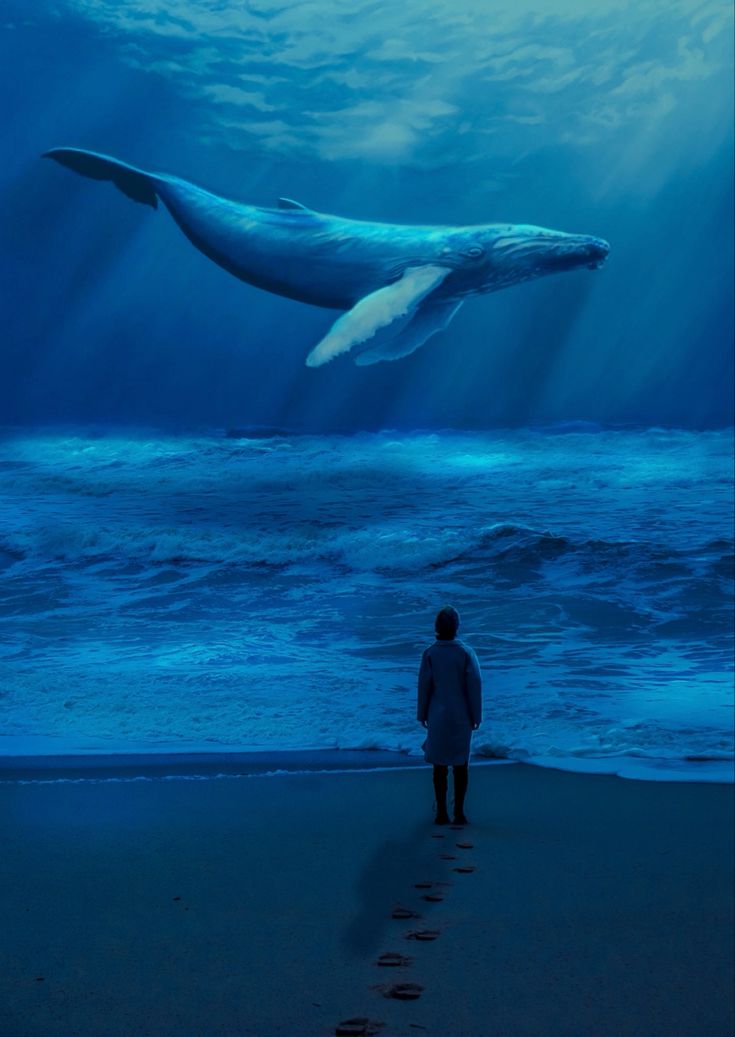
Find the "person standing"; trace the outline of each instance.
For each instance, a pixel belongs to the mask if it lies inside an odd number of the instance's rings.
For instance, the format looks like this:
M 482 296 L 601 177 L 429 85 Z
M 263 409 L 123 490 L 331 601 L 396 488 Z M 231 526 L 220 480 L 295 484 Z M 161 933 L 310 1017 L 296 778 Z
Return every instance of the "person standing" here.
M 436 615 L 435 624 L 436 641 L 423 652 L 418 679 L 417 719 L 427 730 L 427 737 L 422 744 L 425 760 L 433 765 L 433 782 L 436 800 L 435 824 L 447 824 L 450 820 L 447 810 L 448 770 L 452 765 L 454 791 L 453 824 L 468 824 L 463 805 L 467 791 L 471 733 L 479 728 L 482 718 L 481 675 L 478 660 L 472 648 L 457 638 L 460 620 L 457 610 L 450 606 L 443 606 Z

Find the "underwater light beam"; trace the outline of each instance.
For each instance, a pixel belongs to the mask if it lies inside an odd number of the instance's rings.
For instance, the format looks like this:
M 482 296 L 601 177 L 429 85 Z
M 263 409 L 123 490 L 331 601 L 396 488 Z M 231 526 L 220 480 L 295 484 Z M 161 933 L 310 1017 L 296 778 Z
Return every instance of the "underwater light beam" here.
M 55 148 L 43 155 L 86 177 L 111 182 L 130 199 L 156 208 L 160 198 L 181 229 L 198 250 L 240 280 L 273 293 L 318 306 L 346 311 L 307 356 L 306 365 L 317 368 L 343 353 L 353 352 L 358 366 L 408 356 L 449 323 L 467 296 L 484 294 L 553 273 L 602 265 L 610 249 L 607 241 L 588 235 L 575 235 L 528 225 L 493 224 L 464 227 L 393 225 L 352 220 L 319 213 L 289 199 L 279 199 L 277 208 L 261 208 L 229 201 L 172 175 L 144 172 L 118 160 L 81 149 Z

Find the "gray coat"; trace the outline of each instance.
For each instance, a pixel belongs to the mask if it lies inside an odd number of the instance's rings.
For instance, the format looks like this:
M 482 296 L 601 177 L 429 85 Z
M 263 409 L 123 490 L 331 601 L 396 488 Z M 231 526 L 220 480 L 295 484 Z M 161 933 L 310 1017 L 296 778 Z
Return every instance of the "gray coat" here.
M 422 744 L 426 761 L 433 764 L 452 765 L 463 764 L 469 760 L 472 726 L 480 724 L 482 716 L 481 676 L 478 661 L 473 649 L 458 639 L 450 640 L 436 640 L 423 654 L 419 672 L 417 718 L 420 722 L 428 721 L 428 736 Z

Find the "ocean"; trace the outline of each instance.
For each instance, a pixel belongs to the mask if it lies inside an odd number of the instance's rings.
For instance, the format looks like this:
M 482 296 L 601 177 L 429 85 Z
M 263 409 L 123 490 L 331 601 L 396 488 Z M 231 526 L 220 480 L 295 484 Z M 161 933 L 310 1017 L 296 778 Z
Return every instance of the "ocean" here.
M 279 429 L 210 430 L 172 434 L 148 429 L 73 428 L 5 429 L 0 440 L 0 755 L 383 749 L 421 758 L 422 729 L 416 720 L 416 674 L 421 651 L 432 639 L 433 615 L 444 602 L 456 605 L 462 617 L 460 634 L 479 654 L 484 680 L 484 720 L 472 739 L 475 758 L 529 760 L 572 769 L 605 769 L 635 777 L 731 778 L 733 754 L 733 431 L 621 428 L 574 423 L 554 427 L 472 432 L 445 430 L 314 435 Z
M 408 0 L 400 4 L 216 0 L 5 0 L 0 27 L 0 91 L 5 99 L 0 190 L 2 325 L 0 329 L 0 768 L 72 756 L 161 760 L 172 775 L 186 754 L 272 761 L 421 765 L 424 731 L 416 720 L 416 672 L 440 605 L 454 604 L 483 668 L 485 716 L 472 741 L 475 762 L 517 761 L 645 778 L 733 781 L 733 281 L 733 7 L 727 0 L 552 1 Z M 363 367 L 376 343 L 392 355 Z

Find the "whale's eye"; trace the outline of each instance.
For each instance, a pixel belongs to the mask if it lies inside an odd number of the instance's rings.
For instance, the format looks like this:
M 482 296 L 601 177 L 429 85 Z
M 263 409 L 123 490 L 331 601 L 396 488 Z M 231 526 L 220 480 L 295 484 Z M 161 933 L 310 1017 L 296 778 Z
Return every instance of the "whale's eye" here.
M 478 258 L 484 254 L 483 248 L 477 245 L 473 245 L 465 250 L 465 255 L 472 258 Z

